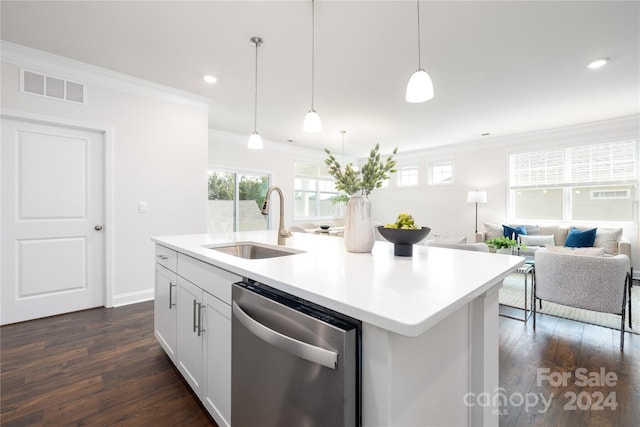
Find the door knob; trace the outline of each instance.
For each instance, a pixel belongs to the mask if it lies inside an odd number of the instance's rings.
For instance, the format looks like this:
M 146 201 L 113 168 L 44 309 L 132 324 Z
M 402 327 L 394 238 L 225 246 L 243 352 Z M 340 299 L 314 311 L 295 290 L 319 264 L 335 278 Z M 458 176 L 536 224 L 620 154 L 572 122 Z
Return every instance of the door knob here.
M 99 231 L 103 229 L 103 226 L 101 225 L 97 225 L 93 228 L 97 231 Z

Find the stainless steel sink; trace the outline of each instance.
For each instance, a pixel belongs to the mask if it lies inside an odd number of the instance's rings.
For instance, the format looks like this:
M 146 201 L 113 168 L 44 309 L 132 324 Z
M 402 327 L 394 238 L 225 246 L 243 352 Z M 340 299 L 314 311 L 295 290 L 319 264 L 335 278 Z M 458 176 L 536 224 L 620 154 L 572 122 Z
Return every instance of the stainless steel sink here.
M 273 246 L 251 242 L 238 242 L 232 244 L 210 245 L 205 245 L 206 248 L 241 258 L 248 259 L 262 259 L 286 256 L 302 253 L 305 251 L 288 248 Z

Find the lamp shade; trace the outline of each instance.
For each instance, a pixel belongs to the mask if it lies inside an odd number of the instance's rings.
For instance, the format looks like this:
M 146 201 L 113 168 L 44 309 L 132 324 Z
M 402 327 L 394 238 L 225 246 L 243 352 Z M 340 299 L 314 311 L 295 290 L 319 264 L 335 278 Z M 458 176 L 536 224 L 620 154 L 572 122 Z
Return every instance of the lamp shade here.
M 312 109 L 306 115 L 304 121 L 303 128 L 304 132 L 311 133 L 315 133 L 320 132 L 322 128 L 320 118 L 317 112 Z
M 261 136 L 256 132 L 255 132 L 251 134 L 251 135 L 248 142 L 248 148 L 251 149 L 261 149 L 263 148 L 263 144 Z
M 433 84 L 431 78 L 423 68 L 419 68 L 411 77 L 408 83 L 406 91 L 406 101 L 412 103 L 419 103 L 427 101 L 434 97 L 434 93 Z
M 487 195 L 486 191 L 481 191 L 475 190 L 473 191 L 469 191 L 468 194 L 467 199 L 467 203 L 487 203 Z

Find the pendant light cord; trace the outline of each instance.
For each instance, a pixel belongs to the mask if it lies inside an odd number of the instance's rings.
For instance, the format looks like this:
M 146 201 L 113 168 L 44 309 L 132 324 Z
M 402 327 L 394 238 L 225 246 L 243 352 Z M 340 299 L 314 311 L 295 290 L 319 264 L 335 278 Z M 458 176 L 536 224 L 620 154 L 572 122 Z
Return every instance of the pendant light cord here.
M 417 43 L 418 49 L 418 57 L 419 61 L 418 68 L 419 70 L 421 67 L 421 50 L 420 29 L 420 2 L 421 1 L 417 0 L 417 19 L 418 39 L 418 45 Z
M 257 131 L 257 112 L 258 90 L 258 52 L 259 42 L 255 40 L 255 83 L 254 88 L 255 86 L 254 101 L 254 133 L 258 132 Z
M 312 53 L 311 64 L 312 68 L 311 73 L 311 110 L 314 111 L 314 88 L 315 66 L 315 0 L 311 0 L 312 2 Z

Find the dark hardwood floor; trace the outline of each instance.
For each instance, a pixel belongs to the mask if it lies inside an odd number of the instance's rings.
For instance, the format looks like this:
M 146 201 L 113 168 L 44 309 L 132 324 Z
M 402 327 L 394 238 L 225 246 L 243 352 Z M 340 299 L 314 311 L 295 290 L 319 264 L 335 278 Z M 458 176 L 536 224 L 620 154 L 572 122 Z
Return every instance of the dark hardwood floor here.
M 536 329 L 534 333 L 531 318 L 527 324 L 516 320 L 500 317 L 500 386 L 507 401 L 500 417 L 500 426 L 640 426 L 640 335 L 625 333 L 624 353 L 619 350 L 619 331 L 546 315 L 538 315 Z
M 216 426 L 163 352 L 153 335 L 153 301 L 111 309 L 93 309 L 1 327 L 0 423 L 3 427 L 16 426 Z
M 118 308 L 90 310 L 1 327 L 0 425 L 5 426 L 215 426 L 215 422 L 209 417 L 158 345 L 153 335 L 153 303 L 147 302 Z M 530 321 L 526 323 L 500 317 L 500 395 L 507 403 L 501 408 L 500 426 L 536 425 L 555 426 L 640 426 L 640 340 L 640 336 L 627 333 L 624 354 L 618 350 L 618 333 L 612 330 L 541 314 L 535 334 Z M 608 385 L 582 385 L 583 376 L 600 376 L 602 368 L 608 375 Z M 552 386 L 553 380 L 566 376 L 566 385 Z M 547 410 L 542 400 L 551 402 Z

